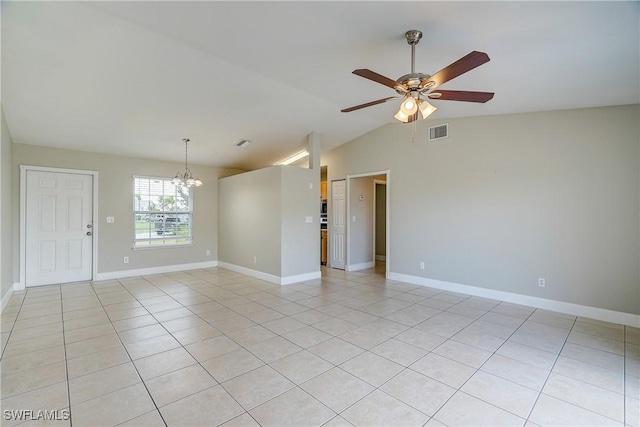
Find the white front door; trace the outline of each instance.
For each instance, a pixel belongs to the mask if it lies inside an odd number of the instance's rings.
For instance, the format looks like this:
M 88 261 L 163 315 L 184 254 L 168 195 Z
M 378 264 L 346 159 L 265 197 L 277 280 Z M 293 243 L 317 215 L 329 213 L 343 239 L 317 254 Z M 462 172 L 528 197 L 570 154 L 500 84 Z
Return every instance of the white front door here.
M 331 194 L 332 200 L 332 231 L 330 243 L 331 247 L 331 267 L 341 269 L 345 269 L 345 226 L 346 206 L 345 201 L 346 191 L 345 180 L 332 182 L 332 190 Z
M 93 225 L 93 176 L 89 175 L 28 170 L 26 174 L 25 286 L 34 286 L 92 280 Z

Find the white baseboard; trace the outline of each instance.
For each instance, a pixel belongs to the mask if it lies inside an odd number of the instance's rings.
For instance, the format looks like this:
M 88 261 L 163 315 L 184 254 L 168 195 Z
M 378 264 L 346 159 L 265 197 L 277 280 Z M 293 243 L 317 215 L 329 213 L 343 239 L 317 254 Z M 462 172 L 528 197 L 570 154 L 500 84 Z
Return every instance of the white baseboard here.
M 371 261 L 372 262 L 367 262 L 349 265 L 345 265 L 345 271 L 347 271 L 351 272 L 366 269 L 375 267 L 375 262 Z
M 109 280 L 129 277 L 133 277 L 165 273 L 187 270 L 210 268 L 218 266 L 218 261 L 208 261 L 204 262 L 153 267 L 110 272 L 101 273 L 97 273 L 93 281 Z
M 495 290 L 460 284 L 421 277 L 390 272 L 387 278 L 392 280 L 454 292 L 462 293 L 475 296 L 503 301 L 567 314 L 635 327 L 640 327 L 640 315 L 632 314 L 594 307 L 559 301 Z
M 375 258 L 376 262 L 377 261 L 385 262 L 386 260 L 386 256 L 384 255 L 376 255 Z
M 302 274 L 282 277 L 236 265 L 220 261 L 219 260 L 218 267 L 246 275 L 280 285 L 287 285 L 320 278 L 321 278 L 321 274 L 320 270 L 313 272 Z
M 12 295 L 13 295 L 14 289 L 15 284 L 13 284 L 2 297 L 0 305 L 0 313 L 3 312 L 9 301 Z

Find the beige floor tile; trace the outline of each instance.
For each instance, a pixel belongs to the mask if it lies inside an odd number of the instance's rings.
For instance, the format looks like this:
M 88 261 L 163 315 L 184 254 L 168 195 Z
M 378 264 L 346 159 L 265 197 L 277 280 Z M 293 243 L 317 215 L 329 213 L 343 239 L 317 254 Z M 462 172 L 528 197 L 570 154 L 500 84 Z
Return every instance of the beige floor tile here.
M 626 396 L 636 400 L 640 398 L 640 377 L 627 375 L 626 374 L 624 382 L 624 392 Z
M 208 325 L 204 325 L 196 327 L 183 330 L 177 332 L 173 332 L 172 335 L 184 346 L 202 341 L 215 337 L 222 335 L 223 334 L 212 326 Z
M 167 334 L 167 330 L 163 326 L 159 324 L 150 325 L 128 330 L 127 331 L 119 332 L 118 335 L 123 344 L 128 344 L 149 339 L 152 338 Z
M 70 331 L 65 331 L 64 337 L 66 345 L 68 344 L 106 335 L 113 334 L 115 331 L 111 323 L 104 323 L 97 325 L 91 326 L 84 328 L 77 329 Z
M 10 337 L 5 350 L 3 357 L 11 357 L 19 355 L 23 355 L 27 353 L 53 347 L 56 347 L 64 344 L 62 332 L 58 332 L 40 338 L 36 340 L 30 340 L 30 339 L 13 342 L 12 338 Z
M 543 393 L 562 400 L 620 422 L 624 422 L 624 396 L 620 394 L 554 373 L 551 373 L 543 389 Z
M 102 370 L 73 379 L 69 381 L 69 389 L 71 404 L 74 405 L 124 388 L 142 382 L 134 366 L 130 361 L 129 362 Z
M 379 390 L 376 390 L 352 406 L 340 415 L 351 423 L 358 426 L 422 426 L 429 418 L 427 415 L 417 410 Z
M 572 330 L 567 340 L 567 341 L 575 344 L 582 345 L 604 351 L 621 355 L 625 355 L 625 347 L 624 342 L 595 335 L 590 335 Z
M 389 335 L 367 327 L 368 325 L 364 326 L 341 335 L 338 337 L 341 339 L 364 349 L 370 349 L 388 340 L 390 337 Z
M 364 352 L 364 349 L 338 338 L 333 338 L 328 340 L 307 349 L 307 350 L 335 365 L 340 364 Z
M 63 330 L 62 323 L 57 322 L 30 328 L 26 328 L 13 331 L 11 335 L 11 339 L 12 343 L 23 340 L 34 340 L 38 338 L 38 337 L 42 337 L 56 333 L 61 333 Z
M 79 404 L 72 407 L 72 420 L 74 426 L 107 426 L 116 425 L 132 419 L 156 409 L 145 387 L 140 383 L 96 398 Z
M 67 376 L 66 371 L 66 363 L 62 361 L 56 363 L 14 373 L 5 369 L 2 370 L 1 379 L 1 397 L 5 398 L 58 383 L 62 381 L 66 381 Z
M 249 413 L 244 413 L 232 419 L 221 425 L 221 427 L 261 427 Z
M 457 389 L 463 385 L 477 370 L 468 366 L 433 353 L 430 353 L 409 367 L 413 370 Z
M 558 356 L 556 353 L 548 352 L 529 346 L 511 341 L 506 341 L 495 353 L 513 359 L 521 361 L 533 366 L 550 371 L 554 364 Z
M 135 308 L 131 308 L 119 311 L 116 311 L 108 313 L 108 316 L 113 323 L 120 320 L 128 319 L 136 317 L 151 314 L 143 307 L 137 307 Z
M 342 417 L 338 415 L 323 425 L 323 427 L 351 427 L 354 426 Z
M 134 363 L 137 370 L 144 381 L 197 363 L 195 359 L 182 347 L 178 347 L 164 352 L 159 353 L 143 358 L 135 360 Z
M 125 363 L 131 361 L 124 347 L 120 346 L 109 348 L 104 350 L 67 360 L 68 374 L 70 379 L 71 379 Z
M 148 390 L 157 406 L 161 407 L 216 385 L 218 383 L 199 365 L 193 365 L 154 378 L 149 380 L 145 381 Z
M 157 321 L 151 314 L 121 320 L 113 322 L 112 324 L 116 332 L 121 332 L 140 327 L 151 325 L 157 323 Z
M 227 336 L 237 343 L 242 346 L 247 347 L 253 344 L 272 338 L 277 335 L 262 326 L 257 325 L 227 334 Z
M 624 372 L 625 358 L 619 355 L 585 346 L 571 343 L 566 343 L 560 355 L 563 356 L 575 359 L 608 369 L 620 372 Z
M 407 367 L 415 362 L 425 355 L 426 355 L 427 351 L 396 339 L 393 338 L 375 347 L 370 350 L 371 352 L 390 360 L 403 366 Z
M 302 350 L 302 348 L 281 337 L 276 337 L 269 339 L 247 347 L 249 351 L 266 363 L 270 363 L 287 356 Z
M 451 339 L 492 353 L 496 351 L 506 340 L 487 334 L 475 332 L 466 329 L 454 335 Z
M 430 351 L 445 342 L 447 338 L 416 328 L 412 328 L 408 330 L 394 337 L 394 338 L 425 350 Z
M 10 374 L 17 373 L 21 371 L 35 368 L 60 362 L 65 360 L 65 351 L 64 346 L 57 346 L 41 350 L 32 352 L 11 357 L 6 357 L 2 359 L 2 371 L 6 374 Z
M 141 341 L 138 341 L 133 343 L 125 344 L 125 346 L 132 360 L 136 360 L 145 357 L 179 347 L 181 345 L 169 334 L 159 336 Z
M 204 326 L 208 324 L 203 320 L 197 316 L 193 315 L 190 315 L 176 319 L 162 322 L 162 326 L 171 333 L 180 331 L 200 326 Z
M 465 393 L 458 391 L 433 417 L 438 421 L 449 426 L 523 426 L 526 420 Z
M 74 330 L 84 328 L 91 326 L 103 324 L 111 322 L 105 313 L 102 313 L 97 315 L 89 317 L 85 317 L 71 320 L 67 320 L 65 316 L 64 327 L 65 332 L 73 331 Z
M 441 408 L 444 404 L 456 391 L 455 389 L 437 381 L 411 370 L 405 370 L 383 385 L 380 389 L 390 395 L 426 414 L 431 416 Z
M 334 368 L 302 384 L 300 387 L 337 413 L 341 412 L 374 390 L 374 387 L 343 370 L 339 368 Z
M 164 427 L 165 424 L 160 414 L 156 409 L 152 411 L 134 418 L 123 423 L 117 426 L 124 427 Z
M 237 344 L 227 337 L 223 335 L 185 346 L 188 352 L 197 360 L 201 362 L 232 351 L 236 350 L 240 348 Z
M 62 315 L 58 313 L 59 314 L 45 315 L 39 316 L 28 319 L 19 319 L 15 320 L 14 326 L 14 330 L 17 330 L 25 328 L 29 328 L 58 322 L 62 322 Z
M 264 365 L 262 361 L 243 348 L 238 349 L 207 360 L 201 363 L 204 368 L 220 383 L 239 376 Z
M 105 315 L 105 310 L 101 307 L 94 307 L 78 310 L 66 312 L 64 314 L 64 322 L 70 321 L 74 321 L 83 318 L 93 318 Z
M 516 360 L 498 354 L 495 354 L 482 366 L 481 370 L 532 389 L 539 391 L 541 390 L 550 372 L 548 369 L 544 369 Z
M 549 396 L 545 394 L 541 394 L 537 401 L 529 418 L 533 422 L 542 426 L 622 426 L 622 424 L 611 419 L 571 404 L 560 399 Z
M 270 366 L 298 385 L 334 367 L 332 364 L 317 356 L 307 351 L 302 351 L 280 359 L 270 364 Z
M 456 341 L 454 336 L 454 338 L 445 342 L 433 350 L 433 353 L 440 355 L 472 367 L 477 369 L 490 358 L 493 353 L 473 346 Z
M 305 327 L 283 334 L 282 337 L 303 348 L 307 348 L 332 338 L 332 335 L 310 326 L 305 326 Z
M 294 384 L 269 366 L 263 366 L 238 377 L 232 379 L 221 384 L 228 393 L 232 395 L 246 410 L 250 410 L 263 403 L 281 394 L 295 386 Z
M 625 336 L 625 332 L 621 325 L 615 325 L 611 324 L 607 325 L 583 321 L 579 319 L 572 328 L 573 331 L 595 336 L 599 336 L 620 341 L 623 341 Z
M 192 395 L 168 405 L 159 409 L 163 417 L 168 426 L 174 426 L 207 427 L 219 425 L 236 417 L 244 413 L 244 409 L 220 386 L 218 385 Z
M 379 317 L 374 315 L 358 311 L 351 311 L 341 315 L 336 318 L 361 326 L 365 325 L 379 319 Z
M 630 397 L 626 397 L 625 402 L 625 424 L 631 426 L 636 427 L 640 426 L 640 400 Z
M 320 426 L 335 416 L 337 414 L 302 390 L 297 387 L 257 407 L 250 412 L 251 416 L 262 426 L 289 426 L 294 427 L 301 426 Z
M 289 317 L 278 319 L 264 323 L 263 326 L 271 331 L 276 334 L 281 335 L 307 326 L 306 324 L 298 320 Z
M 121 347 L 122 345 L 117 335 L 114 333 L 108 335 L 92 338 L 66 345 L 66 350 L 67 358 L 70 359 L 98 352 L 104 350 L 116 347 Z
M 154 313 L 153 312 L 153 316 L 160 322 L 166 322 L 181 319 L 186 317 L 193 316 L 193 314 L 189 309 L 184 307 L 178 303 L 175 304 L 179 304 L 179 307 L 170 310 Z
M 466 393 L 507 411 L 526 419 L 530 412 L 538 396 L 538 392 L 520 385 L 481 371 L 478 371 L 464 384 L 460 390 Z
M 28 410 L 37 411 L 46 408 L 52 410 L 67 408 L 69 406 L 67 382 L 59 382 L 59 383 L 48 386 L 24 393 L 13 396 L 14 397 L 3 398 L 1 402 L 3 411 L 10 410 Z M 5 426 L 16 425 L 21 421 L 17 420 L 6 420 L 3 416 L 2 425 Z
M 574 359 L 560 356 L 557 361 L 552 372 L 568 377 L 618 393 L 624 393 L 625 387 L 625 378 L 623 373 L 607 369 Z
M 365 352 L 342 364 L 339 366 L 344 370 L 376 387 L 380 387 L 384 383 L 404 369 L 404 367 L 396 363 L 370 352 Z

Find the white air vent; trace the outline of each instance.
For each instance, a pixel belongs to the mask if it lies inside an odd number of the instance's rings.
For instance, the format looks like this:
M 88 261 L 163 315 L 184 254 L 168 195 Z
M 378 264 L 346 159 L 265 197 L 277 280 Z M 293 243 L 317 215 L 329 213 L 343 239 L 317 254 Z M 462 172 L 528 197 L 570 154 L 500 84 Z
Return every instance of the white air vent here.
M 431 127 L 429 129 L 429 141 L 432 141 L 447 138 L 448 136 L 448 123 L 442 125 Z
M 241 147 L 245 147 L 252 143 L 251 142 L 251 141 L 246 139 L 242 139 L 242 140 L 235 144 L 236 146 Z

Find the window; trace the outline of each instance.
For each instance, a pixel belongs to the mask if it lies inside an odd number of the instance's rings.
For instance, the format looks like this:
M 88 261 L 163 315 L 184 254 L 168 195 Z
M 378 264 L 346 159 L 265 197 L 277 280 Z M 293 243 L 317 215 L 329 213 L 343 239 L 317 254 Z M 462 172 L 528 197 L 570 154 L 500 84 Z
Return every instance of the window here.
M 134 198 L 133 202 L 134 210 L 134 248 L 157 247 L 192 244 L 192 189 L 174 185 L 170 179 L 134 176 Z

